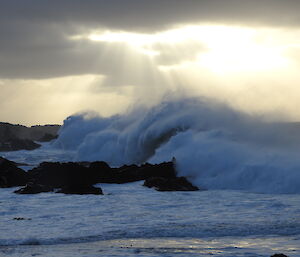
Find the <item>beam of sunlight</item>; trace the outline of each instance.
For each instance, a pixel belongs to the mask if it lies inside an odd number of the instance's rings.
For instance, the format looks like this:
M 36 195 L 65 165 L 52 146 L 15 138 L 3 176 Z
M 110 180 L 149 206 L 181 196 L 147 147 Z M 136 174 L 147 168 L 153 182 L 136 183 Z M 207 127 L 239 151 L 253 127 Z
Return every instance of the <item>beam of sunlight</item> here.
M 272 35 L 268 35 L 262 39 L 262 32 L 252 28 L 240 27 L 218 26 L 202 25 L 204 26 L 188 26 L 154 34 L 141 34 L 125 32 L 120 32 L 108 31 L 100 33 L 94 32 L 88 35 L 88 39 L 93 41 L 116 42 L 122 42 L 130 45 L 136 48 L 136 50 L 146 55 L 153 57 L 158 56 L 160 52 L 152 48 L 154 44 L 163 43 L 172 45 L 187 41 L 191 41 L 199 42 L 206 46 L 207 50 L 199 54 L 195 64 L 210 68 L 213 72 L 222 73 L 256 71 L 277 69 L 286 67 L 289 63 L 287 58 L 283 54 L 285 48 L 288 47 L 289 44 L 280 42 Z

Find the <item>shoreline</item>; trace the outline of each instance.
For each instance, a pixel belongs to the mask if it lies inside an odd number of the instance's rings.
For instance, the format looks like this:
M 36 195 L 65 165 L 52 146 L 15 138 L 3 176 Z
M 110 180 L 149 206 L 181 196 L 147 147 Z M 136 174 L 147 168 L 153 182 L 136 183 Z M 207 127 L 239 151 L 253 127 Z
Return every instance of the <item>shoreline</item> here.
M 181 256 L 200 256 L 204 257 L 219 256 L 229 257 L 249 256 L 257 257 L 262 256 L 270 256 L 276 252 L 283 252 L 288 255 L 294 257 L 300 256 L 300 249 L 295 249 L 296 244 L 300 242 L 299 238 L 293 237 L 285 237 L 273 236 L 266 237 L 252 236 L 250 237 L 229 237 L 217 238 L 213 237 L 205 238 L 164 237 L 150 238 L 124 238 L 86 242 L 71 243 L 65 244 L 64 243 L 48 245 L 28 245 L 0 246 L 0 252 L 6 256 L 16 257 L 29 255 L 34 256 L 78 257 L 87 256 L 168 256 L 172 255 Z

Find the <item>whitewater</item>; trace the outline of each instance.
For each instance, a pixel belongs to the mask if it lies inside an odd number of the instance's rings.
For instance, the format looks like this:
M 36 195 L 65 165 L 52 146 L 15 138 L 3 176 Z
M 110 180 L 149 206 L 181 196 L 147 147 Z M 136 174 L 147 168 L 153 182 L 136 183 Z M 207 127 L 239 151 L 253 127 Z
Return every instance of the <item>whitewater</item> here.
M 138 182 L 119 185 L 98 184 L 105 191 L 103 196 L 87 195 L 83 196 L 46 193 L 35 195 L 17 195 L 12 193 L 16 188 L 0 189 L 0 219 L 1 223 L 0 236 L 0 256 L 169 256 L 269 256 L 277 252 L 282 252 L 292 257 L 300 255 L 300 123 L 282 122 L 261 116 L 255 116 L 236 111 L 225 105 L 206 99 L 193 99 L 189 98 L 165 101 L 151 108 L 141 107 L 132 109 L 125 114 L 108 117 L 101 117 L 94 113 L 87 112 L 67 117 L 60 131 L 58 139 L 35 150 L 0 153 L 5 158 L 30 165 L 22 167 L 28 170 L 43 161 L 87 161 L 104 160 L 112 166 L 119 166 L 125 164 L 157 163 L 176 159 L 176 167 L 179 176 L 184 176 L 203 190 L 195 192 L 159 192 L 142 186 L 143 182 Z

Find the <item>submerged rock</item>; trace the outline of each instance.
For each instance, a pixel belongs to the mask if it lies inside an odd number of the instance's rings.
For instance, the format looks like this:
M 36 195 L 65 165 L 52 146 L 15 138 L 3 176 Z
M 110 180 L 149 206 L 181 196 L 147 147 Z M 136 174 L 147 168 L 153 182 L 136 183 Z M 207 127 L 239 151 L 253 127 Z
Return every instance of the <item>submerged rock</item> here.
M 14 217 L 16 218 L 13 218 L 13 220 L 19 220 L 17 221 L 24 220 L 28 220 L 28 221 L 32 219 L 30 218 L 18 217 Z
M 195 191 L 199 190 L 199 188 L 193 185 L 184 177 L 169 178 L 157 177 L 151 177 L 153 178 L 146 179 L 143 185 L 150 188 L 154 187 L 157 191 Z
M 102 195 L 103 193 L 101 188 L 97 188 L 93 186 L 83 185 L 78 185 L 76 186 L 64 187 L 57 191 L 56 192 L 56 193 L 73 194 L 77 194 L 82 195 L 87 194 Z
M 46 192 L 52 192 L 54 189 L 55 188 L 45 185 L 30 183 L 28 183 L 26 186 L 19 189 L 15 191 L 14 192 L 14 193 L 21 194 L 36 194 Z
M 25 185 L 28 181 L 28 174 L 23 170 L 17 167 L 15 163 L 4 158 L 0 157 L 0 187 L 5 188 L 10 187 L 21 186 Z

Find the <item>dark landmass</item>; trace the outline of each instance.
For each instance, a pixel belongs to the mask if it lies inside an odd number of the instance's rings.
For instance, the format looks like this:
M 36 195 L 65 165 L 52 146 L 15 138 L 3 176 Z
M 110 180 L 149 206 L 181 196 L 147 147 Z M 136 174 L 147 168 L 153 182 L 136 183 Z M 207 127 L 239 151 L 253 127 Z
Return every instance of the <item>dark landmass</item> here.
M 60 125 L 46 125 L 40 126 L 40 125 L 28 127 L 21 125 L 16 125 L 8 123 L 0 122 L 0 151 L 5 151 L 28 150 L 33 150 L 41 146 L 34 141 L 43 142 L 47 142 L 57 138 Z
M 4 158 L 0 157 L 0 187 L 5 188 L 10 187 L 21 186 L 26 184 L 28 180 L 28 174 L 23 170 L 17 167 L 17 164 Z
M 17 164 L 0 157 L 0 187 L 7 187 L 24 186 L 14 192 L 20 194 L 33 194 L 45 192 L 52 192 L 68 194 L 103 194 L 102 189 L 93 186 L 99 183 L 112 183 L 119 184 L 145 180 L 144 186 L 151 187 L 159 191 L 195 191 L 200 189 L 191 184 L 186 178 L 178 177 L 173 162 L 165 162 L 158 164 L 151 164 L 147 163 L 140 166 L 134 165 L 125 165 L 118 168 L 112 168 L 106 163 L 101 161 L 88 163 L 89 162 L 71 162 L 67 163 L 51 162 L 43 162 L 37 167 L 27 172 L 17 167 Z
M 144 186 L 155 189 L 158 191 L 198 191 L 199 189 L 198 187 L 194 186 L 184 177 L 167 178 L 161 177 L 151 177 L 147 179 L 146 179 L 144 183 Z

